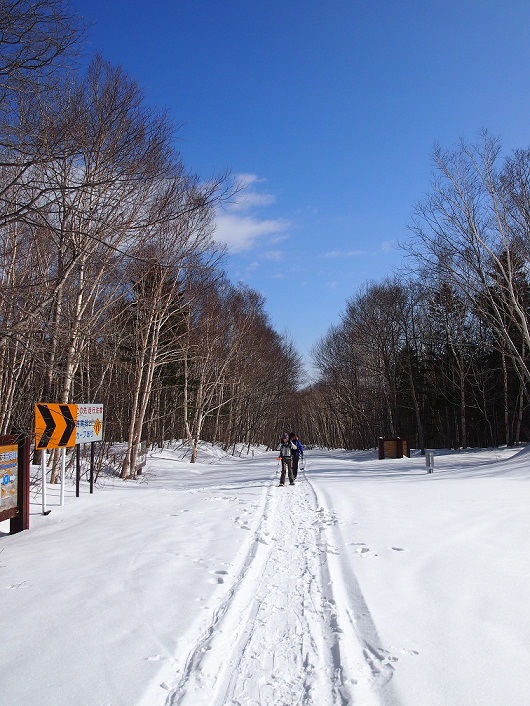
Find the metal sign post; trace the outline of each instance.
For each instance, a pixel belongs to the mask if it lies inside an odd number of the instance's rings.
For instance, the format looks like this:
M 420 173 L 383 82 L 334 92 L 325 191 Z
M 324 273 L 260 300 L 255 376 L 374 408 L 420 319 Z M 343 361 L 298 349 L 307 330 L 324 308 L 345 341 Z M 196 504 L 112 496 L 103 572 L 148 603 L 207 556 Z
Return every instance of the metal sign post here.
M 42 487 L 42 513 L 45 515 L 49 514 L 46 505 L 47 450 L 59 448 L 63 450 L 61 462 L 61 493 L 60 504 L 64 505 L 64 482 L 65 448 L 75 446 L 75 436 L 77 409 L 77 405 L 70 404 L 38 403 L 35 407 L 35 448 L 42 451 L 41 467 Z
M 90 447 L 90 494 L 93 494 L 94 486 L 94 473 L 95 453 L 95 449 L 94 442 L 91 442 Z
M 64 507 L 65 483 L 66 456 L 66 448 L 62 448 L 61 453 L 61 463 L 60 486 L 61 484 L 60 493 L 60 505 Z
M 46 500 L 46 486 L 47 478 L 46 480 L 47 470 L 47 452 L 43 448 L 41 456 L 41 489 L 42 511 L 42 515 L 47 515 L 51 512 L 47 509 Z
M 76 497 L 80 497 L 81 470 L 81 460 L 80 445 L 76 445 Z
M 46 505 L 46 487 L 47 449 L 62 448 L 60 479 L 61 483 L 60 496 L 60 506 L 64 505 L 65 476 L 66 460 L 66 448 L 77 446 L 76 489 L 76 498 L 80 493 L 80 444 L 102 440 L 103 428 L 103 405 L 95 403 L 91 404 L 75 404 L 37 403 L 35 407 L 35 448 L 42 451 L 41 473 L 42 479 L 42 508 L 43 514 L 49 514 Z M 90 491 L 93 494 L 93 476 L 94 454 L 92 445 L 91 454 Z
M 432 451 L 426 451 L 425 454 L 427 473 L 433 473 L 434 469 L 434 452 Z

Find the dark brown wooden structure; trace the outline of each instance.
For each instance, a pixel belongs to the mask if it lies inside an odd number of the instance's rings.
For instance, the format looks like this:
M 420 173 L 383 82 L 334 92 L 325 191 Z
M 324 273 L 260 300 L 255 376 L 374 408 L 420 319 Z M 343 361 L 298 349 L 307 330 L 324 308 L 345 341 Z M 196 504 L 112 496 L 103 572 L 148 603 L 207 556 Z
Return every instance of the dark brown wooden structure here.
M 381 460 L 387 458 L 395 458 L 410 457 L 410 449 L 408 439 L 399 437 L 391 438 L 387 438 L 379 437 L 379 459 Z
M 28 437 L 14 435 L 0 436 L 0 481 L 1 485 L 0 510 L 0 521 L 10 520 L 10 533 L 16 533 L 29 528 L 30 444 Z

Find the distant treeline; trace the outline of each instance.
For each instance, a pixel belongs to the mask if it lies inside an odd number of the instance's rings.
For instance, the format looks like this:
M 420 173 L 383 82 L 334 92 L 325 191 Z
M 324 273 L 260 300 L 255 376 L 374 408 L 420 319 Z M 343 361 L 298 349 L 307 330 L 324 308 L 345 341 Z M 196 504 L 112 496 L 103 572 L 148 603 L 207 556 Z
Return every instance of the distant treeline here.
M 341 323 L 331 329 L 314 349 L 314 362 L 320 374 L 317 384 L 304 392 L 305 434 L 326 447 L 372 448 L 379 436 L 407 436 L 413 448 L 511 445 L 530 439 L 529 381 L 530 324 L 530 150 L 518 150 L 501 160 L 499 142 L 484 132 L 474 146 L 464 142 L 454 151 L 435 149 L 436 170 L 430 194 L 413 211 L 410 241 L 403 246 L 408 256 L 408 271 L 381 283 L 370 283 L 348 301 Z

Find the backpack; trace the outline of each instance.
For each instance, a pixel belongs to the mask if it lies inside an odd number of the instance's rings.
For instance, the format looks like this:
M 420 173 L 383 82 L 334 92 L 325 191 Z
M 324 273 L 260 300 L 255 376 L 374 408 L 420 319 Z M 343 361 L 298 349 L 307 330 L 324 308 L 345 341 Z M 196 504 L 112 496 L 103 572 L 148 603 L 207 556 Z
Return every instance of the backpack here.
M 288 458 L 292 456 L 292 449 L 291 442 L 285 442 L 287 443 L 282 442 L 280 448 L 280 456 L 285 457 L 283 458 Z

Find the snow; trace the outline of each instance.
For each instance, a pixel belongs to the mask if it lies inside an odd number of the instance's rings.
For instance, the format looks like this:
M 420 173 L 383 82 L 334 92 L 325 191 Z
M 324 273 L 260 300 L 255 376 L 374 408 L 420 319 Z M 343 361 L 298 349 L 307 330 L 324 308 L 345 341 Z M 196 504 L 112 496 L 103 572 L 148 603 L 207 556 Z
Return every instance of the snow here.
M 306 467 L 293 487 L 279 488 L 276 453 L 259 450 L 236 458 L 204 445 L 197 464 L 189 464 L 176 447 L 150 453 L 145 474 L 136 481 L 100 480 L 91 496 L 83 483 L 80 499 L 68 484 L 64 506 L 59 505 L 59 486 L 47 486 L 48 516 L 42 515 L 40 492 L 32 493 L 30 531 L 0 537 L 0 587 L 3 591 L 0 703 L 12 706 L 322 706 L 356 704 L 363 706 L 530 705 L 530 614 L 526 602 L 530 592 L 530 448 L 435 452 L 435 472 L 427 475 L 424 457 L 378 460 L 375 452 L 306 451 Z

